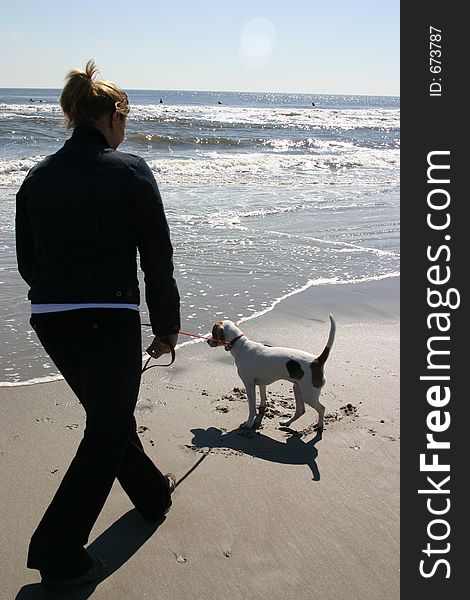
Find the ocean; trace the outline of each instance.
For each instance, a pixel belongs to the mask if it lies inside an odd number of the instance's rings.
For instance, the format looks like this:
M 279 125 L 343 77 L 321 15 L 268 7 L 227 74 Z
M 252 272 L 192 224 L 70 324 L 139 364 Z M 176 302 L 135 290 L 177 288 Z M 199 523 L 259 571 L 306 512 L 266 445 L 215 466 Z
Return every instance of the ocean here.
M 126 137 L 119 149 L 145 157 L 160 186 L 174 246 L 175 274 L 181 295 L 182 330 L 200 335 L 209 334 L 214 321 L 224 318 L 242 322 L 272 309 L 282 299 L 311 286 L 374 280 L 399 276 L 399 187 L 400 109 L 398 97 L 219 92 L 127 90 L 131 107 Z M 29 169 L 47 155 L 56 151 L 70 135 L 58 103 L 60 89 L 0 89 L 0 386 L 32 384 L 60 378 L 56 368 L 43 351 L 29 323 L 30 307 L 26 297 L 28 288 L 16 271 L 14 225 L 15 195 Z M 146 306 L 141 304 L 142 321 L 147 321 Z M 148 329 L 144 327 L 144 343 L 152 338 Z M 180 345 L 190 339 L 180 335 Z

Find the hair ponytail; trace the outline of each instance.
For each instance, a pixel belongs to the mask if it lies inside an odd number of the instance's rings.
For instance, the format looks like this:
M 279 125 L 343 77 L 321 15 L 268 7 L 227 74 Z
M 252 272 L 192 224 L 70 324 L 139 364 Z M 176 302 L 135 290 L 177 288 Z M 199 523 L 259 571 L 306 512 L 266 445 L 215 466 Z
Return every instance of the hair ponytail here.
M 91 124 L 107 113 L 113 113 L 116 109 L 116 103 L 127 102 L 127 95 L 112 82 L 95 79 L 98 71 L 96 62 L 92 59 L 87 62 L 85 70 L 74 68 L 66 75 L 66 83 L 60 96 L 60 104 L 67 120 L 67 127 L 72 128 L 80 124 Z

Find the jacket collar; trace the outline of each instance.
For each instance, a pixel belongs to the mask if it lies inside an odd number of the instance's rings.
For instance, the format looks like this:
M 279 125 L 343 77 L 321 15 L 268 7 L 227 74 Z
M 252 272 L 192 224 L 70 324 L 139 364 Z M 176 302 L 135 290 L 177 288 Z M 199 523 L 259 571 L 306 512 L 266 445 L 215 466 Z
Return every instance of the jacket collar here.
M 101 145 L 107 148 L 111 147 L 105 137 L 99 129 L 92 125 L 83 124 L 75 127 L 71 138 L 73 141 L 83 143 L 93 143 Z

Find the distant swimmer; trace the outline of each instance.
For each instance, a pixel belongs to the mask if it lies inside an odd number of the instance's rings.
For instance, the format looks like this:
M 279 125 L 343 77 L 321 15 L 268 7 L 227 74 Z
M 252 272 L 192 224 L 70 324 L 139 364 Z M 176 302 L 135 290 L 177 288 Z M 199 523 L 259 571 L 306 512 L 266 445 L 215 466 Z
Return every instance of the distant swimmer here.
M 160 99 L 160 104 L 164 102 L 162 101 L 164 100 Z
M 221 105 L 223 103 L 219 101 L 218 100 L 218 104 Z
M 312 106 L 315 106 L 315 104 L 316 103 L 312 102 Z

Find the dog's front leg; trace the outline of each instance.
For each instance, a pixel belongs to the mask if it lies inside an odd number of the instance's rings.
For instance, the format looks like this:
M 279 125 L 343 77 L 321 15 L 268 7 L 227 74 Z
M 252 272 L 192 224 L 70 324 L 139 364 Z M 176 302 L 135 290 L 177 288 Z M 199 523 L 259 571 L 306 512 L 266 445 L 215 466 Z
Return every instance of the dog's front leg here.
M 255 384 L 253 380 L 243 380 L 244 385 L 246 390 L 249 408 L 249 415 L 247 420 L 239 426 L 245 428 L 249 428 L 253 427 L 255 421 L 256 415 L 256 397 Z
M 260 402 L 259 411 L 261 414 L 265 412 L 267 400 L 266 385 L 259 385 L 260 395 Z

